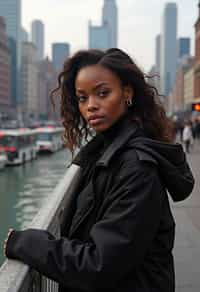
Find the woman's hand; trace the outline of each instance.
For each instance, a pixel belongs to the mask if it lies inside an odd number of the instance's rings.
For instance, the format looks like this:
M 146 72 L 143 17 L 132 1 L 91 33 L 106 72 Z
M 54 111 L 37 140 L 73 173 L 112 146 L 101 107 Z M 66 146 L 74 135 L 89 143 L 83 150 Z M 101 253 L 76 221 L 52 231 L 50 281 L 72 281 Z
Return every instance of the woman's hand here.
M 10 228 L 8 232 L 6 240 L 4 242 L 3 251 L 5 257 L 6 255 L 6 251 L 7 243 L 11 234 L 14 230 L 15 229 Z

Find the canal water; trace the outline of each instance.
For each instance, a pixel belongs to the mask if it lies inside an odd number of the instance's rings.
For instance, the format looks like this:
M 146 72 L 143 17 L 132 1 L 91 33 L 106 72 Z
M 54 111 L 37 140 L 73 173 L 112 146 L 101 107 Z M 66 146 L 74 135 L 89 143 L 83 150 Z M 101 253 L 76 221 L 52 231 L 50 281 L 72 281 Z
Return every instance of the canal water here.
M 67 164 L 68 164 L 71 158 L 70 153 L 66 150 L 62 150 L 53 154 L 39 155 L 37 159 L 27 163 L 22 166 L 7 167 L 0 171 L 0 266 L 5 259 L 3 255 L 3 242 L 7 234 L 9 228 L 21 229 L 26 228 L 41 207 L 49 197 L 52 191 L 65 173 Z

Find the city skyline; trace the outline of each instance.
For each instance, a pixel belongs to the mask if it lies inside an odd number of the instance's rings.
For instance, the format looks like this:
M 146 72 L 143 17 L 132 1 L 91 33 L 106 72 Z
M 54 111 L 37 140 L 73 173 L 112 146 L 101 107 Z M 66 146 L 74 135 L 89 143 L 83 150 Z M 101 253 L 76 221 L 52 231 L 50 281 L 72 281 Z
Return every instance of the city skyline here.
M 86 0 L 82 1 L 78 0 L 74 1 L 68 0 L 69 1 L 60 0 L 56 1 L 50 0 L 45 0 L 41 1 L 37 0 L 33 2 L 30 0 L 22 0 L 22 26 L 30 33 L 31 22 L 37 18 L 44 22 L 47 33 L 45 44 L 46 49 L 45 54 L 51 57 L 51 44 L 54 42 L 67 42 L 71 44 L 72 49 L 72 53 L 79 49 L 87 48 L 88 44 L 88 22 L 90 18 L 93 24 L 99 25 L 101 20 L 101 13 L 103 4 L 103 0 Z M 148 1 L 142 0 L 138 2 L 133 0 L 117 0 L 119 15 L 119 47 L 127 51 L 146 72 L 155 62 L 155 36 L 161 32 L 161 16 L 164 8 L 164 4 L 172 1 L 157 0 L 150 0 Z M 194 54 L 194 24 L 197 18 L 197 8 L 198 0 L 189 1 L 185 0 L 178 0 L 173 2 L 177 3 L 178 11 L 178 37 L 191 37 L 191 53 Z M 131 42 L 131 32 L 133 37 Z M 40 4 L 40 9 L 37 8 Z

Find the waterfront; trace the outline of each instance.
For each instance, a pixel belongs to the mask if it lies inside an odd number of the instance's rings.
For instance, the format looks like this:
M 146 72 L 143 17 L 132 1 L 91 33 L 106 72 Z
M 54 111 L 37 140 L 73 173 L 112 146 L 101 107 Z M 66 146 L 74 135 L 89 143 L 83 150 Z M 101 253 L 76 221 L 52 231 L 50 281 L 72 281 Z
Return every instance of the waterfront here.
M 53 154 L 39 155 L 37 159 L 27 163 L 23 166 L 7 167 L 4 170 L 0 171 L 0 220 L 1 224 L 0 233 L 0 242 L 1 246 L 0 251 L 0 266 L 4 260 L 2 249 L 3 242 L 7 234 L 8 228 L 22 229 L 28 226 L 40 207 L 45 204 L 45 202 L 51 194 L 52 189 L 53 189 L 62 177 L 66 170 L 66 167 L 70 159 L 70 152 L 63 150 Z

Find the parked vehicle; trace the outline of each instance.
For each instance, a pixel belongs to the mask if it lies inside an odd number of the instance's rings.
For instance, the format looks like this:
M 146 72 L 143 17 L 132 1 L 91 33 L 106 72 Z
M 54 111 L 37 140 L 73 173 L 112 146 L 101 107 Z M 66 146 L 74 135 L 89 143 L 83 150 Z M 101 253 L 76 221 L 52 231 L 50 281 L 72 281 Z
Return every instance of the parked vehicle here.
M 6 152 L 7 156 L 7 164 L 15 164 L 13 165 L 23 164 L 27 161 L 29 161 L 36 158 L 36 132 L 37 131 L 24 128 L 20 128 L 22 129 L 8 130 L 0 130 L 0 147 Z

